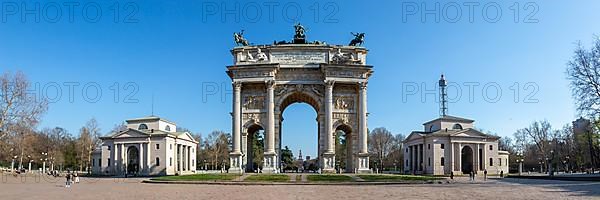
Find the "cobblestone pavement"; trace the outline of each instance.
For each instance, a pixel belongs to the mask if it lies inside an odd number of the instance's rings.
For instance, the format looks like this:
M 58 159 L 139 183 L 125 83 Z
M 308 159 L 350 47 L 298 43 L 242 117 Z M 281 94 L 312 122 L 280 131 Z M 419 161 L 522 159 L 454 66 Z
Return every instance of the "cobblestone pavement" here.
M 21 178 L 23 177 L 3 176 L 0 185 L 0 199 L 95 199 L 191 199 L 279 199 L 326 199 L 330 200 L 341 199 L 443 199 L 600 199 L 600 182 L 576 182 L 516 179 L 491 179 L 487 181 L 480 180 L 473 182 L 463 177 L 456 178 L 452 184 L 387 185 L 336 186 L 302 185 L 290 185 L 244 186 L 238 185 L 205 185 L 149 184 L 140 183 L 142 179 L 96 178 L 98 179 L 82 178 L 80 183 L 68 188 L 64 187 L 65 178 L 51 178 L 44 176 Z

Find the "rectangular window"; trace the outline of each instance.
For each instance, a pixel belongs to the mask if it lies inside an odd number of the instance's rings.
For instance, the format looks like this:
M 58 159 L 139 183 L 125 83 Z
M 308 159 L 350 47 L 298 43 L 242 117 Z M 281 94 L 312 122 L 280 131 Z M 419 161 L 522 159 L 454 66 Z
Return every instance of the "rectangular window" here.
M 160 161 L 159 157 L 156 157 L 155 162 L 156 162 L 156 166 L 160 166 Z
M 444 166 L 445 161 L 443 156 L 442 158 L 441 156 L 440 162 L 442 163 L 439 165 Z
M 408 167 L 409 162 L 408 164 L 408 158 L 405 162 L 405 165 Z
M 499 166 L 502 166 L 501 158 L 498 158 L 499 162 Z
M 445 148 L 443 143 L 442 145 L 441 143 L 441 149 L 444 149 Z
M 428 158 L 428 166 L 431 166 L 431 158 Z
M 92 159 L 92 166 L 95 166 L 95 159 Z
M 171 156 L 170 160 L 170 164 L 168 165 L 173 166 L 173 160 Z
M 160 145 L 158 144 L 156 144 L 156 149 L 160 149 Z
M 490 161 L 489 166 L 493 166 L 493 158 L 490 158 L 489 161 Z
M 98 166 L 102 167 L 101 159 L 98 159 Z
M 428 145 L 428 149 L 432 149 L 429 147 L 431 147 L 429 143 Z
M 111 160 L 109 159 L 111 158 L 107 159 L 107 166 L 110 166 L 111 164 Z
M 406 148 L 405 152 L 408 153 L 408 148 Z
M 172 150 L 173 149 L 173 145 L 171 143 L 170 145 L 170 149 Z

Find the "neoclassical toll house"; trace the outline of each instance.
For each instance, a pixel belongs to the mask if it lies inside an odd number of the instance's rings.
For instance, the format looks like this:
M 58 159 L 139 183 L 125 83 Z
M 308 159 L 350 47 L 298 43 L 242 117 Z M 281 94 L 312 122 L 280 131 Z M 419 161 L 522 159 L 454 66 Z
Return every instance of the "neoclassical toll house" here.
M 455 175 L 462 174 L 467 174 L 472 171 L 476 173 L 483 173 L 485 169 L 490 174 L 500 174 L 501 172 L 508 173 L 508 152 L 499 150 L 498 143 L 499 137 L 486 134 L 474 129 L 474 120 L 451 116 L 446 114 L 447 108 L 446 82 L 442 76 L 440 83 L 440 88 L 441 116 L 424 124 L 424 131 L 414 131 L 403 141 L 405 164 L 405 173 L 412 174 L 420 174 L 449 175 L 452 171 Z
M 252 145 L 247 145 L 257 131 L 264 130 L 266 139 L 263 160 L 261 168 L 263 173 L 278 173 L 281 168 L 282 113 L 291 104 L 300 102 L 309 104 L 317 112 L 318 134 L 318 149 L 319 167 L 324 172 L 335 172 L 336 166 L 334 134 L 341 131 L 347 137 L 347 158 L 344 168 L 345 172 L 369 172 L 369 166 L 367 142 L 367 82 L 372 73 L 372 66 L 366 64 L 367 49 L 359 46 L 363 41 L 364 33 L 357 33 L 348 46 L 340 45 L 330 45 L 317 41 L 312 42 L 306 41 L 303 26 L 296 24 L 294 40 L 276 42 L 272 45 L 251 45 L 243 36 L 243 32 L 234 34 L 236 42 L 241 46 L 232 49 L 233 65 L 227 67 L 227 72 L 233 83 L 232 139 L 233 147 L 230 153 L 230 173 L 238 173 L 245 171 L 253 171 L 252 156 Z
M 195 173 L 196 169 L 195 153 L 198 142 L 187 132 L 176 132 L 176 124 L 161 118 L 154 116 L 149 117 L 126 120 L 127 126 L 126 130 L 105 137 L 101 137 L 102 143 L 101 147 L 93 152 L 92 169 L 93 173 L 99 175 L 140 175 L 144 176 L 167 175 L 186 174 Z

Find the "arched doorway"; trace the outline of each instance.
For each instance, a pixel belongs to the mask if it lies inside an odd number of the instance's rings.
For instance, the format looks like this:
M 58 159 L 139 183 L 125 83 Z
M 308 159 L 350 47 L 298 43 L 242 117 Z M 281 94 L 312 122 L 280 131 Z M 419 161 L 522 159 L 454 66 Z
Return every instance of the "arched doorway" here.
M 345 124 L 341 124 L 336 127 L 335 136 L 335 146 L 336 170 L 347 172 L 353 172 L 354 168 L 353 161 L 353 154 L 352 150 L 353 142 L 352 136 L 353 136 L 352 128 Z
M 139 171 L 139 152 L 138 148 L 134 146 L 131 146 L 127 148 L 127 174 L 133 175 L 137 175 Z
M 246 172 L 254 172 L 258 170 L 262 166 L 264 149 L 265 141 L 264 128 L 257 124 L 251 124 L 246 130 L 246 150 L 245 154 L 246 158 L 245 167 Z
M 315 97 L 303 92 L 294 92 L 283 98 L 279 103 L 276 117 L 279 122 L 276 131 L 276 145 L 280 170 L 290 172 L 299 170 L 316 172 L 318 168 L 319 136 L 319 129 L 318 116 L 319 106 L 318 101 Z M 303 153 L 302 161 L 299 161 L 298 156 L 300 149 Z M 310 160 L 305 160 L 306 156 L 310 156 Z
M 473 152 L 472 148 L 468 146 L 464 146 L 462 150 L 461 151 L 461 164 L 462 168 L 461 170 L 463 174 L 467 174 L 473 171 Z

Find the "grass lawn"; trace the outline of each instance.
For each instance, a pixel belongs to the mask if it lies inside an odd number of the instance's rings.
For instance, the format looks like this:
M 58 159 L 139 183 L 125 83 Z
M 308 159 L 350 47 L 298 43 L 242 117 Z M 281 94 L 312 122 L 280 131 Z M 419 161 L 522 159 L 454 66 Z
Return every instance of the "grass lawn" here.
M 248 176 L 248 177 L 244 179 L 244 181 L 255 182 L 287 182 L 291 179 L 290 178 L 288 175 L 280 174 L 256 174 L 254 175 Z
M 353 181 L 352 177 L 343 175 L 308 175 L 307 179 L 308 181 L 312 181 L 331 182 L 351 182 Z
M 154 178 L 151 180 L 166 181 L 225 181 L 232 180 L 238 177 L 239 177 L 239 175 L 233 174 L 196 174 L 192 175 L 172 176 L 166 176 Z
M 357 176 L 364 180 L 370 182 L 384 182 L 405 181 L 420 181 L 439 180 L 444 178 L 442 178 L 429 176 L 424 176 L 404 175 L 359 175 Z

